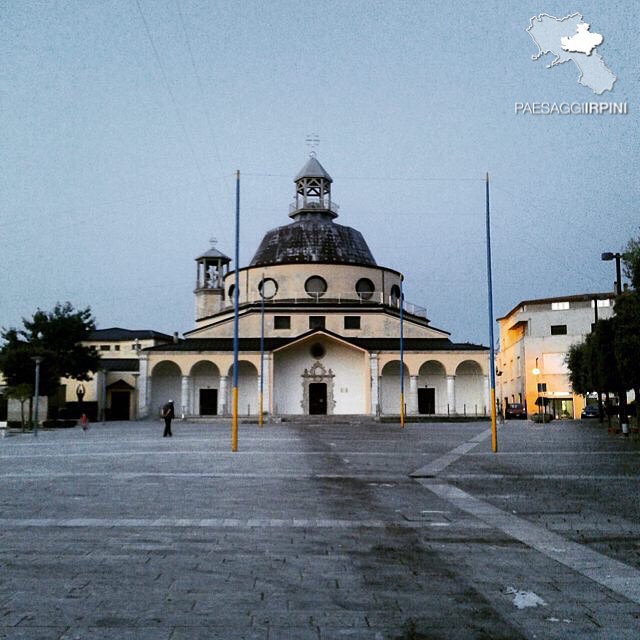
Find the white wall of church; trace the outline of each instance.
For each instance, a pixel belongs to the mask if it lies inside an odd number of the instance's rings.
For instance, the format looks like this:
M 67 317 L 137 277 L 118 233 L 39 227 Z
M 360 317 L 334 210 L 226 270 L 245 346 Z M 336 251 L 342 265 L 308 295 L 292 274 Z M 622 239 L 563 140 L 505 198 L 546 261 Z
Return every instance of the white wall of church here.
M 326 370 L 331 369 L 333 374 L 333 397 L 335 407 L 327 412 L 334 414 L 368 414 L 366 386 L 369 378 L 367 361 L 363 352 L 322 337 L 318 337 L 274 353 L 273 373 L 274 379 L 274 395 L 273 400 L 274 412 L 281 414 L 301 415 L 308 414 L 308 407 L 302 407 L 304 385 L 302 375 L 305 369 L 309 370 L 318 360 Z M 321 343 L 325 350 L 325 355 L 319 359 L 314 358 L 310 353 L 311 344 Z

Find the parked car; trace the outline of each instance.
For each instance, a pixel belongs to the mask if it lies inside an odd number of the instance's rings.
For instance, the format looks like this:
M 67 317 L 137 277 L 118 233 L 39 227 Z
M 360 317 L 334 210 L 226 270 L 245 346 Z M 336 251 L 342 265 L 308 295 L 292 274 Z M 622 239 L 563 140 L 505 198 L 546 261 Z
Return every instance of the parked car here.
M 505 419 L 526 419 L 526 411 L 522 403 L 508 403 L 505 408 Z
M 598 405 L 594 404 L 589 404 L 584 407 L 581 412 L 581 419 L 598 418 L 599 416 L 599 410 Z

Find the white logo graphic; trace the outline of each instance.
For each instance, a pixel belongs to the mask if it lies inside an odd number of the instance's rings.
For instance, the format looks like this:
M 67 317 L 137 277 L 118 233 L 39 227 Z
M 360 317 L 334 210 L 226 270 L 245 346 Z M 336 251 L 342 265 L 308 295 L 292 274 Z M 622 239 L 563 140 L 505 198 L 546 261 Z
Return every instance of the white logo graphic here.
M 602 34 L 590 32 L 590 24 L 583 21 L 583 17 L 579 12 L 562 18 L 558 18 L 545 14 L 532 17 L 527 31 L 537 46 L 539 51 L 531 57 L 535 61 L 547 54 L 552 54 L 554 57 L 547 69 L 569 61 L 573 62 L 579 70 L 578 82 L 597 94 L 601 94 L 612 89 L 617 77 L 606 66 L 602 57 L 596 49 L 605 40 Z

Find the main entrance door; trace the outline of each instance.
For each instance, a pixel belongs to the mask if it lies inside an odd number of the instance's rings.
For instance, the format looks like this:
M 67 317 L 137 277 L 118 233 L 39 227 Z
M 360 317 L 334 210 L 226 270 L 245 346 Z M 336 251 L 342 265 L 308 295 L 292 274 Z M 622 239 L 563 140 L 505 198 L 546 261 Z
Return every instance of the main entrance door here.
M 327 383 L 309 383 L 309 415 L 327 415 Z
M 111 390 L 111 405 L 110 420 L 130 420 L 130 392 L 121 390 Z
M 418 412 L 421 414 L 435 414 L 435 388 L 418 388 Z
M 217 415 L 218 395 L 218 389 L 200 389 L 199 394 L 199 399 L 200 415 Z

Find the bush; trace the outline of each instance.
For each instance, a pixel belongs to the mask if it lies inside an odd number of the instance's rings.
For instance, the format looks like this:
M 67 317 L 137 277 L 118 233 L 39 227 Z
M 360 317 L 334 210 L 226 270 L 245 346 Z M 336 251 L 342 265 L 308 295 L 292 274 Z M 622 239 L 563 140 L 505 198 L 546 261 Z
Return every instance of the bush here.
M 46 420 L 41 424 L 45 428 L 69 428 L 74 427 L 78 424 L 76 420 Z
M 547 423 L 553 420 L 553 415 L 546 413 L 539 414 L 541 413 L 536 413 L 529 416 L 531 420 L 536 423 Z

